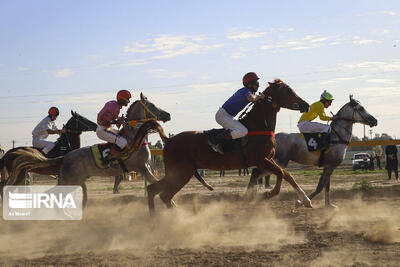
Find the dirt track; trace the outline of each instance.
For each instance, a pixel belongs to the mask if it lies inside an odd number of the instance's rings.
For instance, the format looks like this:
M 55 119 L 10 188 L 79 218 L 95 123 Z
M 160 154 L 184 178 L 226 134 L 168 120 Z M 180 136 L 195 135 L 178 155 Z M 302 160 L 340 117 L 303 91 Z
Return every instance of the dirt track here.
M 204 190 L 195 190 L 199 186 L 193 180 L 186 190 L 175 199 L 180 208 L 167 212 L 160 202 L 156 202 L 159 215 L 153 219 L 149 218 L 146 204 L 141 190 L 135 190 L 136 194 L 126 191 L 119 195 L 112 195 L 108 186 L 107 190 L 100 190 L 102 182 L 93 182 L 89 184 L 90 198 L 89 206 L 84 215 L 84 220 L 76 222 L 27 221 L 23 222 L 7 221 L 0 221 L 0 265 L 65 265 L 172 266 L 190 266 L 194 265 L 211 266 L 227 265 L 232 266 L 328 266 L 398 266 L 400 261 L 400 184 L 392 184 L 366 191 L 338 189 L 332 193 L 332 200 L 341 207 L 336 210 L 328 210 L 324 208 L 323 193 L 313 201 L 314 209 L 294 208 L 295 194 L 285 187 L 279 198 L 268 202 L 245 202 L 242 198 L 244 187 L 230 187 L 226 183 L 214 192 L 209 193 Z

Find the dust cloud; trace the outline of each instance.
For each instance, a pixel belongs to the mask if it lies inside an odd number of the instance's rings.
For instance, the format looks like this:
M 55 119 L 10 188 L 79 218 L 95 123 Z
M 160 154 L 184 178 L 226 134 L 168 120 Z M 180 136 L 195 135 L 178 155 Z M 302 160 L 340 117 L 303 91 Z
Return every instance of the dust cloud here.
M 166 210 L 160 202 L 156 203 L 158 214 L 154 217 L 150 217 L 146 205 L 140 202 L 120 203 L 116 204 L 109 201 L 102 201 L 101 204 L 92 202 L 84 212 L 84 219 L 80 221 L 0 221 L 0 256 L 33 258 L 50 255 L 79 253 L 81 251 L 105 251 L 128 250 L 142 254 L 149 250 L 158 248 L 165 249 L 182 248 L 221 247 L 239 246 L 249 250 L 261 245 L 265 249 L 278 249 L 284 245 L 304 242 L 305 238 L 290 227 L 289 223 L 277 217 L 266 203 L 262 203 L 255 208 L 241 202 L 218 201 L 207 203 L 194 200 L 173 210 Z

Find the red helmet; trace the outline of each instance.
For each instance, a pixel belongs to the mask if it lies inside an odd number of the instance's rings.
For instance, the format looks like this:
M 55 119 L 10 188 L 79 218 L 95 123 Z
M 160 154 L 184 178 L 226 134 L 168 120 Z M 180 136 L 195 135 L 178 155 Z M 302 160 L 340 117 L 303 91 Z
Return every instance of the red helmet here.
M 57 107 L 52 107 L 48 110 L 48 114 L 50 115 L 57 116 L 59 115 L 59 111 Z
M 246 86 L 247 86 L 248 83 L 256 80 L 259 80 L 259 78 L 256 73 L 252 72 L 248 72 L 250 73 L 245 74 L 243 78 L 243 85 Z
M 117 94 L 117 101 L 123 100 L 128 101 L 130 100 L 131 96 L 130 92 L 126 90 L 120 90 Z

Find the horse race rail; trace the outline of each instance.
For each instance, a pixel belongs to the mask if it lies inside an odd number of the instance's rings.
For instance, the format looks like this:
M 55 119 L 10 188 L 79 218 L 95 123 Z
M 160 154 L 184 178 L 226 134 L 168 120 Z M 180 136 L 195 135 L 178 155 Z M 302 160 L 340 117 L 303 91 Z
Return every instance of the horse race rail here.
M 365 141 L 351 141 L 348 146 L 350 147 L 353 146 L 374 146 L 381 145 L 385 146 L 390 145 L 400 145 L 400 140 L 367 140 Z

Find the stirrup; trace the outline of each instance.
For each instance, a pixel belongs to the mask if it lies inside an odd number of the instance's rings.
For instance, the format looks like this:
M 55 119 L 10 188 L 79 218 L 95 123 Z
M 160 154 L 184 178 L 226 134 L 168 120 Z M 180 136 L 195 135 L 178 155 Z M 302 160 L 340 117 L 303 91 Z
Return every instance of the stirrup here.
M 210 141 L 208 141 L 208 143 L 213 150 L 218 153 L 222 155 L 224 154 L 224 152 L 220 144 L 214 144 Z

